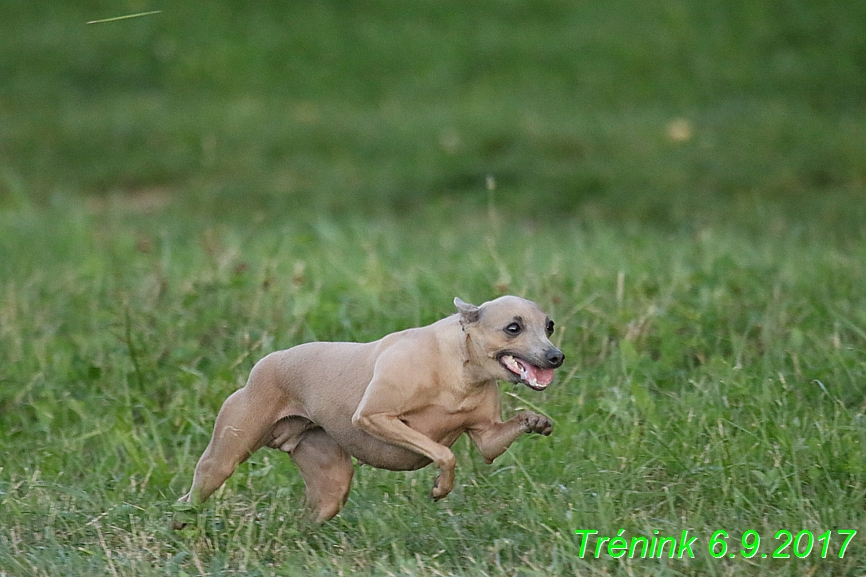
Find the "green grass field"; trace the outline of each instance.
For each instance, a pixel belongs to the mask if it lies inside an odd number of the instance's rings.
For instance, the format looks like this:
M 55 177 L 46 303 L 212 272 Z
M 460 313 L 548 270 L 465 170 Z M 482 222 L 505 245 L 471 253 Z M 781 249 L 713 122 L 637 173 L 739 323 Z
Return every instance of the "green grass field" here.
M 866 4 L 834 1 L 582 2 L 218 2 L 198 6 L 154 1 L 36 3 L 6 0 L 0 20 L 0 514 L 0 576 L 113 575 L 861 575 L 866 573 L 866 162 Z M 304 484 L 286 455 L 266 449 L 255 454 L 182 532 L 169 530 L 173 501 L 186 491 L 220 405 L 266 353 L 311 340 L 369 340 L 451 314 L 454 295 L 477 304 L 508 292 L 535 300 L 552 316 L 566 363 L 547 392 L 502 384 L 505 417 L 527 407 L 555 421 L 551 438 L 523 437 L 489 467 L 465 438 L 458 440 L 455 492 L 436 504 L 428 498 L 435 468 L 405 474 L 358 467 L 349 502 L 337 518 L 312 528 L 298 518 Z M 639 551 L 614 558 L 592 537 L 583 555 L 578 529 L 609 537 L 694 536 L 693 558 L 640 558 Z M 101 25 L 86 21 L 151 10 L 159 14 Z M 728 534 L 726 551 L 707 549 L 719 529 Z

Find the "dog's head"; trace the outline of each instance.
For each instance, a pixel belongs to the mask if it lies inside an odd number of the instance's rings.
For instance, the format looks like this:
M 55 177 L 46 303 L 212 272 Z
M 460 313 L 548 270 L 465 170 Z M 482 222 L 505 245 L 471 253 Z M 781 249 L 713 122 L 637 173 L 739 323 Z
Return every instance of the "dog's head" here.
M 454 303 L 460 313 L 460 322 L 469 344 L 475 352 L 475 361 L 481 364 L 494 379 L 523 383 L 536 390 L 543 390 L 552 382 L 555 369 L 562 365 L 565 355 L 549 340 L 554 328 L 554 322 L 533 302 L 516 296 L 504 296 L 477 306 L 468 304 L 456 297 Z

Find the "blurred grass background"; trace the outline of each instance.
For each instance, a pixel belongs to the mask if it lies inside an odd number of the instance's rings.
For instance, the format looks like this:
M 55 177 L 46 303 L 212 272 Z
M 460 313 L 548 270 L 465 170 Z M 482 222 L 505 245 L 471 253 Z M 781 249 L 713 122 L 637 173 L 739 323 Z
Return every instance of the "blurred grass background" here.
M 67 2 L 46 8 L 26 1 L 5 0 L 0 43 L 4 56 L 0 65 L 0 154 L 3 203 L 22 196 L 43 203 L 57 195 L 79 194 L 95 200 L 117 194 L 183 202 L 192 210 L 222 215 L 258 211 L 279 219 L 310 211 L 393 214 L 433 204 L 486 205 L 485 177 L 496 177 L 496 201 L 522 215 L 621 219 L 668 225 L 703 219 L 733 218 L 758 227 L 768 222 L 756 204 L 784 217 L 815 220 L 828 227 L 857 227 L 862 218 L 866 167 L 866 61 L 866 5 L 842 0 L 819 2 L 733 0 L 642 2 L 415 2 L 405 5 L 376 1 L 358 5 L 335 2 L 216 2 L 206 6 L 140 2 Z M 163 13 L 131 20 L 86 26 L 87 20 L 154 9 Z
M 78 574 L 549 575 L 859 575 L 866 571 L 864 378 L 866 373 L 866 3 L 837 0 L 438 2 L 56 2 L 0 1 L 0 576 Z M 186 490 L 220 404 L 265 353 L 309 340 L 367 340 L 449 314 L 454 295 L 477 303 L 508 291 L 537 300 L 554 319 L 567 362 L 545 394 L 503 385 L 506 414 L 528 407 L 551 415 L 556 430 L 550 439 L 522 439 L 490 467 L 461 439 L 455 492 L 439 504 L 427 500 L 433 470 L 402 474 L 358 468 L 349 504 L 335 520 L 312 531 L 296 524 L 302 483 L 288 460 L 273 452 L 258 452 L 182 534 L 167 530 L 171 502 Z M 769 553 L 776 530 L 860 530 L 843 560 L 834 535 L 829 559 L 713 560 L 703 547 L 717 529 L 729 530 L 733 549 L 744 530 L 759 530 Z M 702 540 L 694 561 L 580 559 L 574 528 L 648 535 L 690 530 Z M 86 21 L 151 10 L 157 14 L 91 26 Z

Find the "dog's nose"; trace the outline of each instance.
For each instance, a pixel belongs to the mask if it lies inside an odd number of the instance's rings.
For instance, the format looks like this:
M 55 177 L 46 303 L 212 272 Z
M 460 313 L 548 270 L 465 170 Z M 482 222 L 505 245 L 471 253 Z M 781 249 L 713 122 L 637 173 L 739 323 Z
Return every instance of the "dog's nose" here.
M 564 360 L 564 354 L 559 350 L 554 348 L 546 351 L 545 355 L 546 359 L 550 365 L 554 368 L 561 366 Z

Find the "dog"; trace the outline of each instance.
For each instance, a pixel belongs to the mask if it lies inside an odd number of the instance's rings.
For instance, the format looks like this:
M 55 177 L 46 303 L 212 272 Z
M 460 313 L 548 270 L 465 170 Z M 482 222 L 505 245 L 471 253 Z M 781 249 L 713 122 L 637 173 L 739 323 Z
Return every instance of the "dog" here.
M 465 432 L 489 464 L 524 433 L 552 434 L 552 424 L 547 417 L 526 410 L 503 423 L 498 380 L 522 383 L 535 390 L 544 390 L 554 379 L 554 370 L 562 365 L 565 355 L 549 340 L 555 325 L 536 303 L 516 296 L 504 296 L 477 306 L 453 299 L 458 312 L 427 326 L 399 331 L 370 343 L 310 342 L 267 355 L 253 367 L 246 385 L 228 397 L 217 416 L 212 437 L 195 469 L 191 490 L 178 501 L 196 506 L 207 500 L 250 455 L 265 446 L 287 452 L 298 467 L 306 487 L 306 505 L 314 522 L 323 522 L 335 516 L 347 501 L 354 470 L 352 457 L 369 466 L 397 471 L 416 470 L 434 462 L 439 471 L 430 494 L 435 501 L 444 497 L 453 489 L 456 461 L 450 447 Z M 175 518 L 174 527 L 179 530 L 185 524 Z

